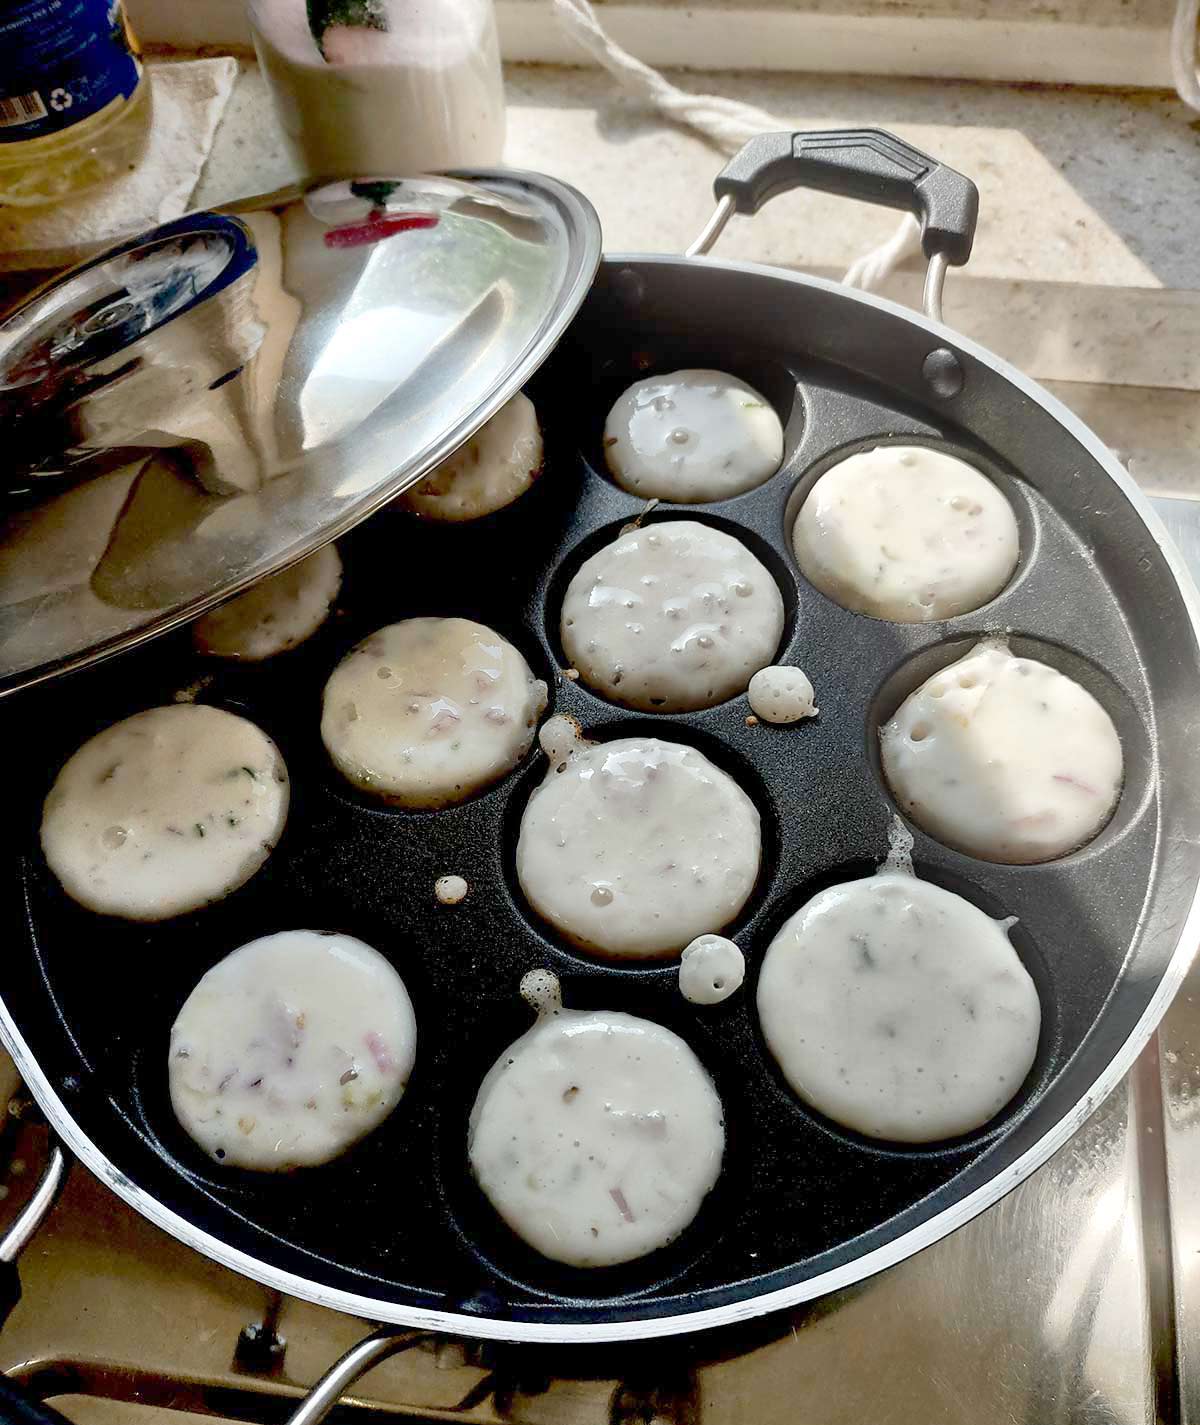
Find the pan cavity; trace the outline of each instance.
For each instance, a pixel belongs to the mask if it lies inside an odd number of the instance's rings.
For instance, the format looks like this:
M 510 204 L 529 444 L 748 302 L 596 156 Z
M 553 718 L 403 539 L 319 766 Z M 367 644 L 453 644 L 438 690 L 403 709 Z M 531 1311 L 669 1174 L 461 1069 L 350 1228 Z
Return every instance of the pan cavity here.
M 1091 841 L 1109 821 L 1120 797 L 1124 776 L 1124 753 L 1113 720 L 1089 690 L 1045 662 L 1015 655 L 1001 639 L 984 639 L 960 659 L 925 679 L 879 730 L 882 772 L 903 813 L 944 844 L 984 860 L 1008 864 L 1033 864 L 1057 859 Z
M 804 500 L 792 529 L 792 544 L 800 570 L 811 583 L 834 602 L 851 611 L 894 622 L 919 623 L 945 619 L 976 610 L 996 597 L 1010 580 L 1019 558 L 1018 524 L 1012 506 L 994 483 L 973 466 L 950 454 L 924 446 L 888 444 L 861 451 L 838 462 L 819 477 Z
M 399 1103 L 414 1065 L 417 1026 L 405 986 L 392 966 L 375 949 L 347 935 L 295 929 L 254 940 L 226 956 L 203 976 L 184 1004 L 171 1031 L 168 1064 L 172 1105 L 181 1127 L 210 1156 L 228 1166 L 275 1172 L 328 1162 L 377 1127 Z
M 1035 984 L 1007 936 L 1011 920 L 997 922 L 961 896 L 917 878 L 894 856 L 873 876 L 828 887 L 810 900 L 786 922 L 767 949 L 758 983 L 757 1006 L 765 1041 L 789 1086 L 804 1103 L 835 1122 L 871 1138 L 898 1143 L 930 1143 L 968 1133 L 991 1121 L 1016 1095 L 1036 1061 L 1042 1013 Z
M 709 369 L 684 369 L 634 382 L 614 403 L 604 427 L 604 453 L 607 466 L 617 484 L 634 495 L 687 504 L 724 500 L 760 486 L 780 470 L 784 451 L 783 428 L 776 410 L 759 391 L 727 373 Z
M 782 638 L 785 613 L 780 589 L 769 571 L 741 541 L 721 531 L 693 520 L 668 520 L 626 530 L 583 563 L 566 588 L 560 616 L 560 637 L 567 660 L 589 687 L 611 701 L 646 712 L 683 712 L 709 707 L 743 693 L 757 671 L 772 662 Z
M 617 1011 L 564 1009 L 555 984 L 532 985 L 527 975 L 521 990 L 539 1014 L 534 1026 L 503 1051 L 482 1082 L 470 1116 L 468 1154 L 471 1168 L 485 1196 L 514 1233 L 542 1256 L 576 1267 L 601 1268 L 635 1260 L 668 1245 L 690 1225 L 719 1176 L 725 1141 L 723 1109 L 712 1080 L 688 1045 L 664 1025 Z
M 597 744 L 585 741 L 571 721 L 556 716 L 547 721 L 540 738 L 550 762 L 544 781 L 534 790 L 522 816 L 516 852 L 517 877 L 523 893 L 533 910 L 581 949 L 610 958 L 636 961 L 674 956 L 699 935 L 721 930 L 739 915 L 757 882 L 761 857 L 761 823 L 755 804 L 734 780 L 693 747 L 653 737 L 635 736 Z
M 515 647 L 489 627 L 463 618 L 423 618 L 408 619 L 378 630 L 356 646 L 335 669 L 324 689 L 321 735 L 335 767 L 357 788 L 386 802 L 412 808 L 436 808 L 459 802 L 492 784 L 512 770 L 531 747 L 536 725 L 546 706 L 547 690 Z

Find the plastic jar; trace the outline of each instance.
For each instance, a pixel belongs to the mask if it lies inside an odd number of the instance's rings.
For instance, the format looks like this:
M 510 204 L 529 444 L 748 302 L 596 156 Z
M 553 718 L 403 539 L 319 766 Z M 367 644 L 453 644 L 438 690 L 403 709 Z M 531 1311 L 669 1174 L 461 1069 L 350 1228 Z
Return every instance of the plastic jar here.
M 303 168 L 312 177 L 344 178 L 370 174 L 387 176 L 465 166 L 486 166 L 500 161 L 505 137 L 504 93 L 492 0 L 247 0 L 258 59 L 267 78 L 285 132 Z
M 119 0 L 8 0 L 0 6 L 0 204 L 27 206 L 56 202 L 110 181 L 135 168 L 146 148 L 151 116 L 150 86 Z

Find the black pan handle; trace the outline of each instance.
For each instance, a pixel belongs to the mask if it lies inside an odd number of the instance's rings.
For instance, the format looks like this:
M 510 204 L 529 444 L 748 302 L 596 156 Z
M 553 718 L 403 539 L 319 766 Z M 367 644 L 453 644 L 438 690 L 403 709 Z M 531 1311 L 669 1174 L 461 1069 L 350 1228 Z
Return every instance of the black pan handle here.
M 797 188 L 810 188 L 910 212 L 920 221 L 922 246 L 929 261 L 924 298 L 925 311 L 932 320 L 941 321 L 941 295 L 947 266 L 965 264 L 971 253 L 978 216 L 978 190 L 968 178 L 885 131 L 867 129 L 764 133 L 749 140 L 718 175 L 713 186 L 719 203 L 705 229 L 687 250 L 689 258 L 709 252 L 734 212 L 750 216 L 777 194 Z
M 778 194 L 798 188 L 809 188 L 909 212 L 921 222 L 923 251 L 928 258 L 941 254 L 951 266 L 964 265 L 970 256 L 978 217 L 978 190 L 968 178 L 885 131 L 870 129 L 762 134 L 748 141 L 724 168 L 713 184 L 718 200 L 730 195 L 737 213 L 751 215 Z

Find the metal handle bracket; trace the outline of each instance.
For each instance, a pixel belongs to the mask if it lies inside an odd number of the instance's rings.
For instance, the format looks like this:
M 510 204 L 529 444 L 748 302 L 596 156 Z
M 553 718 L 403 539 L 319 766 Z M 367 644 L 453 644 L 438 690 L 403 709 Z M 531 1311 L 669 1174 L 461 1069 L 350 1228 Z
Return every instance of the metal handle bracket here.
M 924 297 L 925 310 L 932 319 L 941 321 L 941 297 L 947 266 L 964 264 L 970 256 L 978 217 L 978 190 L 968 178 L 885 131 L 867 129 L 762 134 L 750 140 L 729 162 L 713 183 L 718 205 L 702 233 L 687 250 L 687 256 L 700 256 L 710 251 L 734 212 L 751 216 L 775 195 L 797 188 L 808 188 L 911 212 L 921 224 L 922 247 L 929 261 Z

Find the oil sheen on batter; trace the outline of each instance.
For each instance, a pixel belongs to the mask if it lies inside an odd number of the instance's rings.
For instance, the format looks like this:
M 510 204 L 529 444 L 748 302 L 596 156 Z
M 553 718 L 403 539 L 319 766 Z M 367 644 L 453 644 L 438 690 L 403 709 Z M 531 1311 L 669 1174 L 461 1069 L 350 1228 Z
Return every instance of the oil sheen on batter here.
M 604 430 L 605 459 L 617 484 L 634 494 L 679 503 L 700 503 L 726 499 L 761 485 L 778 471 L 783 458 L 784 443 L 781 422 L 769 402 L 756 390 L 727 373 L 704 369 L 686 369 L 640 381 L 628 388 L 611 408 Z
M 192 626 L 196 649 L 211 656 L 257 662 L 291 649 L 308 639 L 326 620 L 341 588 L 342 565 L 335 547 L 329 543 L 310 556 L 201 617 Z
M 321 734 L 331 758 L 343 776 L 361 789 L 388 802 L 409 807 L 437 807 L 463 800 L 511 771 L 529 749 L 548 696 L 544 682 L 535 679 L 523 656 L 509 643 L 487 626 L 460 618 L 413 618 L 382 628 L 357 645 L 337 667 L 325 686 Z
M 914 623 L 943 619 L 977 609 L 997 595 L 1010 578 L 1019 554 L 1018 528 L 1011 506 L 995 485 L 971 465 L 944 452 L 921 446 L 886 445 L 852 455 L 825 472 L 809 492 L 793 528 L 793 545 L 801 571 L 817 588 L 846 609 L 897 622 Z
M 481 1188 L 510 1229 L 543 1256 L 578 1267 L 596 1267 L 628 1262 L 668 1244 L 690 1224 L 719 1175 L 724 1146 L 723 1111 L 712 1081 L 687 1044 L 665 1026 L 623 1013 L 548 1008 L 529 1031 L 502 1053 L 482 1083 L 470 1118 L 468 1158 Z
M 786 923 L 767 950 L 759 981 L 758 1010 L 766 1042 L 787 1081 L 801 1099 L 830 1118 L 870 1137 L 905 1142 L 935 1141 L 968 1132 L 989 1121 L 1017 1092 L 1034 1062 L 1040 1029 L 1040 1006 L 1033 982 L 1001 927 L 965 899 L 904 872 L 887 871 L 819 893 Z
M 533 792 L 522 818 L 516 856 L 519 884 L 534 910 L 582 948 L 621 959 L 673 955 L 701 933 L 718 931 L 735 918 L 751 893 L 758 873 L 761 847 L 760 819 L 755 806 L 733 779 L 690 746 L 639 736 L 600 744 L 581 742 L 567 719 L 549 719 L 541 743 L 552 761 L 544 782 Z
M 957 849 L 986 860 L 1014 864 L 1040 863 L 1063 855 L 1092 839 L 1112 816 L 1123 781 L 1123 748 L 1111 718 L 1090 693 L 1054 668 L 1035 660 L 1014 656 L 1001 641 L 984 640 L 966 656 L 930 678 L 905 700 L 892 720 L 881 729 L 882 766 L 888 782 L 903 812 L 931 835 Z
M 415 1059 L 416 1027 L 410 999 L 398 974 L 377 950 L 347 935 L 295 929 L 255 940 L 232 952 L 206 973 L 185 1002 L 171 1031 L 168 1062 L 171 1100 L 180 1125 L 205 1152 L 226 1165 L 262 1171 L 278 1171 L 328 1162 L 379 1125 L 401 1100 Z
M 282 833 L 289 802 L 288 774 L 275 744 L 253 723 L 221 709 L 201 704 L 178 704 L 147 710 L 110 726 L 85 743 L 64 765 L 45 800 L 40 839 L 48 864 L 70 896 L 94 911 L 141 921 L 166 919 L 217 901 L 246 882 L 263 865 Z
M 585 562 L 570 582 L 563 602 L 560 627 L 564 651 L 585 682 L 609 699 L 640 710 L 674 712 L 707 707 L 743 692 L 754 673 L 773 658 L 783 631 L 784 609 L 778 586 L 765 567 L 737 538 L 691 520 L 671 520 L 628 530 Z
M 402 495 L 399 502 L 420 516 L 450 522 L 468 521 L 488 515 L 512 503 L 528 490 L 543 469 L 543 442 L 535 410 L 528 398 L 519 393 L 502 407 L 477 433 L 414 488 Z

